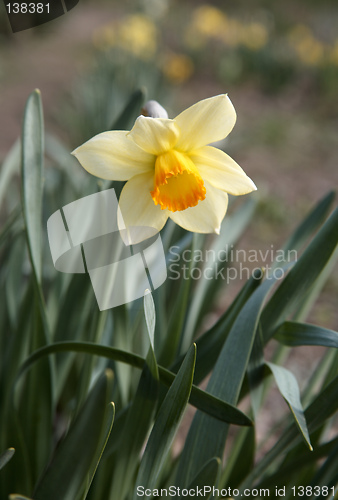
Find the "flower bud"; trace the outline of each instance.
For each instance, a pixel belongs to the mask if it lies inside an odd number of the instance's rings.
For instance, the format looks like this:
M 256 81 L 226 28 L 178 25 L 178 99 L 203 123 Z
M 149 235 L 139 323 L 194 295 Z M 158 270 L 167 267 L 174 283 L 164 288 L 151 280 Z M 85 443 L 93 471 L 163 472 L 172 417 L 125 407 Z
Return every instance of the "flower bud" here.
M 143 116 L 155 118 L 168 118 L 168 114 L 166 110 L 156 101 L 154 100 L 149 100 L 144 106 L 141 110 L 141 113 Z

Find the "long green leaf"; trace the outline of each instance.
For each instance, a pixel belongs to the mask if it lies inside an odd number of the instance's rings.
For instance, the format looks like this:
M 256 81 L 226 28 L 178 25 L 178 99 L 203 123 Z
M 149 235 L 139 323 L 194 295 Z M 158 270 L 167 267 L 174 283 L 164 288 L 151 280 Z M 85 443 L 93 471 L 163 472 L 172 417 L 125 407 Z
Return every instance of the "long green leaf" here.
M 213 488 L 216 484 L 219 474 L 221 467 L 221 462 L 219 458 L 213 458 L 209 461 L 205 465 L 192 481 L 188 488 L 189 491 L 193 489 L 196 493 L 199 492 L 203 492 L 203 497 L 207 500 L 212 496 L 213 492 Z M 180 499 L 187 498 L 180 495 Z
M 227 263 L 219 259 L 220 255 L 224 255 L 225 250 L 236 242 L 250 221 L 254 213 L 256 206 L 256 202 L 251 198 L 245 203 L 232 215 L 225 218 L 222 224 L 220 234 L 216 239 L 211 249 L 216 257 L 212 263 L 206 262 L 205 266 L 211 267 L 214 272 L 220 262 L 225 269 Z M 195 334 L 196 326 L 205 312 L 206 303 L 208 304 L 220 284 L 225 281 L 216 279 L 210 280 L 203 274 L 197 285 L 189 311 L 184 333 L 184 340 L 182 344 L 183 350 L 187 348 Z
M 42 206 L 43 172 L 44 136 L 42 106 L 40 93 L 37 89 L 29 97 L 27 101 L 24 116 L 22 135 L 22 199 L 24 218 L 26 227 L 28 246 L 32 264 L 36 278 L 38 283 L 41 284 L 42 248 L 42 233 L 41 222 Z
M 10 461 L 13 456 L 15 452 L 15 450 L 14 448 L 10 448 L 8 449 L 0 455 L 0 470 Z
M 310 434 L 315 431 L 329 418 L 338 410 L 338 376 L 336 376 L 314 400 L 307 408 L 304 413 L 307 424 Z M 301 439 L 297 425 L 292 423 L 283 434 L 276 444 L 268 451 L 259 463 L 247 477 L 241 487 L 241 491 L 248 487 L 258 478 L 280 457 L 282 453 L 293 448 Z
M 33 478 L 35 482 L 44 468 L 50 455 L 52 443 L 53 397 L 53 389 L 51 371 L 51 359 L 41 359 L 27 374 L 23 382 L 23 388 L 21 394 L 16 393 L 18 417 L 21 423 L 24 437 L 26 441 L 33 473 Z M 30 344 L 28 348 L 32 351 L 41 346 L 45 345 L 45 333 L 41 310 L 38 305 L 35 297 L 33 296 L 32 314 L 28 332 Z
M 316 447 L 311 454 L 307 450 L 302 453 L 298 453 L 294 456 L 287 460 L 280 466 L 276 472 L 268 476 L 259 483 L 258 487 L 273 487 L 277 486 L 280 487 L 284 486 L 293 474 L 297 476 L 302 468 L 315 463 L 319 460 L 328 456 L 331 452 L 338 444 L 338 437 L 328 442 Z
M 97 355 L 125 363 L 129 364 L 137 368 L 142 369 L 145 361 L 141 356 L 117 349 L 88 342 L 69 342 L 55 343 L 39 349 L 30 356 L 22 366 L 18 376 L 20 377 L 27 369 L 39 359 L 47 355 L 63 352 L 83 352 L 92 355 Z M 222 421 L 239 425 L 249 426 L 253 423 L 245 414 L 232 405 L 202 390 L 193 385 L 190 397 L 190 403 L 201 411 L 205 412 Z M 175 374 L 158 365 L 160 381 L 169 387 L 175 378 Z
M 253 467 L 255 455 L 255 431 L 254 427 L 240 429 L 238 434 L 232 445 L 229 457 L 222 475 L 220 487 L 224 488 L 228 487 L 235 488 L 240 484 Z
M 16 140 L 10 151 L 4 160 L 1 167 L 0 178 L 0 207 L 3 207 L 3 202 L 7 194 L 8 197 L 8 188 L 10 187 L 10 183 L 15 184 L 12 182 L 12 178 L 20 169 L 20 165 L 21 145 L 19 140 Z
M 280 392 L 290 408 L 291 411 L 302 435 L 308 446 L 311 451 L 313 450 L 308 431 L 300 398 L 300 394 L 297 380 L 291 372 L 285 368 L 269 362 L 266 363 L 273 375 Z
M 174 305 L 170 315 L 170 319 L 166 329 L 166 333 L 162 347 L 161 354 L 159 358 L 159 362 L 167 366 L 173 362 L 177 354 L 180 343 L 182 330 L 186 316 L 187 309 L 192 278 L 190 273 L 193 263 L 193 259 L 191 259 L 189 263 L 188 275 L 187 279 L 180 278 L 178 294 L 175 299 Z M 191 252 L 193 256 L 195 251 L 200 240 L 200 235 L 194 233 L 191 248 Z
M 261 311 L 265 298 L 278 277 L 280 273 L 276 273 L 275 277 L 266 280 L 251 296 L 238 315 L 225 342 L 214 369 L 207 387 L 208 392 L 232 404 L 236 405 L 247 367 Z M 194 473 L 202 467 L 207 461 L 216 456 L 222 458 L 229 426 L 225 423 L 216 420 L 208 415 L 197 412 L 191 425 L 178 469 L 177 482 L 179 486 L 186 487 L 192 479 Z
M 278 328 L 275 339 L 284 344 L 290 346 L 315 345 L 338 348 L 338 333 L 332 330 L 310 324 L 305 324 L 294 322 L 285 322 Z
M 155 308 L 154 303 L 151 292 L 147 289 L 144 296 L 144 311 L 148 334 L 150 342 L 150 347 L 155 357 L 154 351 L 155 347 L 154 342 L 154 338 L 156 318 Z
M 64 440 L 60 443 L 50 464 L 41 479 L 34 494 L 34 500 L 70 500 L 76 500 L 81 499 L 90 482 L 94 464 L 96 464 L 98 455 L 102 452 L 102 443 L 108 437 L 114 416 L 114 406 L 109 403 L 111 394 L 113 376 L 112 372 L 107 370 L 100 378 L 92 390 L 82 410 L 72 424 Z M 102 438 L 103 429 L 106 435 Z
M 34 500 L 28 497 L 16 494 L 12 494 L 9 496 L 9 500 Z
M 21 207 L 18 207 L 12 211 L 7 218 L 6 222 L 2 226 L 0 232 L 0 245 L 4 244 L 4 243 L 9 241 L 9 237 L 12 233 L 21 232 L 21 226 L 22 226 L 21 222 L 22 214 Z
M 331 191 L 323 197 L 308 215 L 301 223 L 297 228 L 289 239 L 283 247 L 283 251 L 286 252 L 290 250 L 296 250 L 300 248 L 306 241 L 309 237 L 325 220 L 328 215 L 335 197 L 335 192 Z
M 152 489 L 157 485 L 158 478 L 170 448 L 188 402 L 193 380 L 193 376 L 196 356 L 196 347 L 194 344 L 189 350 L 183 363 L 160 408 L 151 433 L 141 462 L 140 467 L 136 481 L 136 487 L 141 486 Z M 137 500 L 138 495 L 136 489 L 133 499 Z
M 331 487 L 333 486 L 337 486 L 338 478 L 337 462 L 338 460 L 338 443 L 335 447 L 331 452 L 326 460 L 319 469 L 313 478 L 311 485 L 315 486 L 319 485 Z
M 142 88 L 135 91 L 131 96 L 129 100 L 126 105 L 112 125 L 112 130 L 128 130 L 132 127 L 135 120 L 141 113 L 141 109 L 145 101 L 146 96 L 146 92 L 144 88 Z
M 260 270 L 249 279 L 233 302 L 229 308 L 210 329 L 198 338 L 196 342 L 197 348 L 197 352 L 195 374 L 194 380 L 195 384 L 199 384 L 210 372 L 214 366 L 224 343 L 238 314 L 246 302 L 261 283 L 261 274 Z M 176 371 L 176 364 L 173 370 Z
M 312 241 L 295 265 L 290 271 L 268 303 L 262 315 L 262 329 L 265 343 L 274 335 L 276 329 L 285 319 L 288 314 L 295 312 L 298 306 L 310 288 L 320 276 L 335 250 L 338 242 L 338 207 L 323 226 Z
M 128 410 L 124 426 L 121 432 L 121 445 L 115 454 L 115 467 L 112 474 L 112 483 L 116 497 L 123 500 L 130 489 L 130 485 L 134 479 L 136 470 L 139 464 L 139 458 L 155 414 L 157 404 L 159 388 L 159 375 L 154 351 L 155 311 L 152 295 L 148 290 L 144 297 L 144 309 L 150 344 L 149 349 L 144 368 L 143 368 L 136 393 Z

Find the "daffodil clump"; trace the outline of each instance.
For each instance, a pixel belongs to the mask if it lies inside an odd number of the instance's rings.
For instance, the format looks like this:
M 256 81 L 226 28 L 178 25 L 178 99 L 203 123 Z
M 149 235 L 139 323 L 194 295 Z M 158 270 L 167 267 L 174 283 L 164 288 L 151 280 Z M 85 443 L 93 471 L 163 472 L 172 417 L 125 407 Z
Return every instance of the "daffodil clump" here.
M 247 194 L 256 189 L 255 185 L 236 162 L 221 150 L 208 144 L 224 139 L 231 132 L 236 120 L 235 108 L 226 94 L 199 101 L 173 119 L 162 117 L 139 116 L 130 132 L 124 131 L 110 131 L 99 134 L 88 141 L 73 152 L 83 167 L 90 173 L 100 178 L 127 182 L 122 191 L 119 202 L 125 226 L 150 226 L 161 230 L 169 218 L 187 230 L 200 233 L 219 233 L 221 223 L 226 213 L 228 204 L 228 194 L 235 195 Z

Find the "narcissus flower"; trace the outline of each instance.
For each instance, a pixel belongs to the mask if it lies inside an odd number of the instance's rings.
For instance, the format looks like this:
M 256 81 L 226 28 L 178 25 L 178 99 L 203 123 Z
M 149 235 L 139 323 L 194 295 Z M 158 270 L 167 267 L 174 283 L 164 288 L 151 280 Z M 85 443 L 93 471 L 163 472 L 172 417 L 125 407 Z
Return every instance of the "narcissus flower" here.
M 222 151 L 208 144 L 224 139 L 231 132 L 236 120 L 236 114 L 233 106 L 227 95 L 219 95 L 201 101 L 182 112 L 174 119 L 139 116 L 130 132 L 124 131 L 109 131 L 97 135 L 78 148 L 73 153 L 88 172 L 100 178 L 121 181 L 127 181 L 120 196 L 119 204 L 124 222 L 126 226 L 149 226 L 161 230 L 168 218 L 189 231 L 201 233 L 218 233 L 228 205 L 228 193 L 234 195 L 244 195 L 256 189 L 255 185 L 234 160 Z

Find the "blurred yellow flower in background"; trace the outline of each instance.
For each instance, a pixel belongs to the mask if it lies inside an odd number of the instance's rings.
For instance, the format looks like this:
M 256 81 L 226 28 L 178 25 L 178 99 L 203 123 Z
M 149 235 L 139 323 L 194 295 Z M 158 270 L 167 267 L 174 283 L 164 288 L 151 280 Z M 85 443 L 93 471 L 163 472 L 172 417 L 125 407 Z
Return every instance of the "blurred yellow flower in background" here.
M 217 37 L 223 32 L 227 25 L 227 16 L 221 11 L 218 8 L 207 5 L 203 5 L 195 9 L 192 20 L 192 25 L 200 35 L 204 35 L 210 37 Z
M 262 24 L 257 22 L 252 22 L 254 23 L 250 23 L 241 30 L 241 38 L 242 44 L 251 50 L 258 50 L 262 48 L 267 44 L 268 40 L 268 31 L 266 27 Z
M 189 79 L 192 75 L 194 71 L 194 65 L 190 57 L 184 54 L 180 54 L 171 52 L 164 55 L 163 62 L 162 70 L 167 79 L 172 83 L 177 84 L 183 83 Z
M 114 46 L 116 42 L 116 27 L 114 23 L 110 23 L 96 30 L 93 35 L 93 44 L 96 49 L 101 50 L 108 50 Z
M 309 27 L 300 24 L 295 26 L 289 35 L 289 42 L 291 46 L 296 53 L 300 61 L 304 64 L 310 66 L 316 66 L 322 63 L 325 57 L 326 53 L 326 48 L 325 44 L 321 42 L 313 36 L 312 32 Z
M 154 55 L 157 48 L 157 29 L 154 23 L 147 17 L 138 13 L 137 15 L 132 15 L 127 18 L 120 27 L 118 31 L 118 43 L 120 47 L 132 53 L 141 59 L 150 60 Z
M 158 32 L 156 27 L 151 19 L 141 14 L 127 16 L 120 24 L 110 23 L 100 28 L 94 32 L 93 39 L 94 46 L 99 50 L 108 50 L 114 47 L 117 47 L 132 54 L 142 60 L 149 60 L 153 58 L 157 49 L 157 44 Z
M 243 195 L 256 189 L 255 185 L 238 164 L 222 151 L 207 144 L 224 139 L 231 131 L 236 121 L 236 114 L 230 99 L 223 94 L 199 102 L 184 111 L 174 119 L 139 116 L 130 132 L 124 131 L 112 131 L 99 134 L 88 141 L 73 152 L 83 167 L 90 173 L 100 178 L 123 181 L 128 181 L 123 188 L 119 202 L 124 224 L 128 227 L 138 227 L 151 226 L 161 231 L 168 218 L 187 230 L 199 233 L 218 233 L 228 205 L 228 193 L 234 195 Z M 138 242 L 144 239 L 144 235 L 141 229 Z

